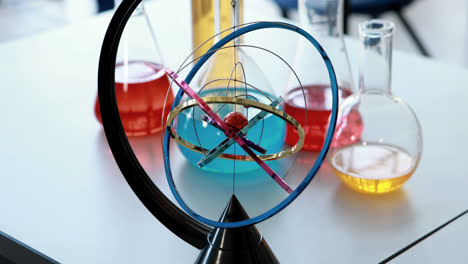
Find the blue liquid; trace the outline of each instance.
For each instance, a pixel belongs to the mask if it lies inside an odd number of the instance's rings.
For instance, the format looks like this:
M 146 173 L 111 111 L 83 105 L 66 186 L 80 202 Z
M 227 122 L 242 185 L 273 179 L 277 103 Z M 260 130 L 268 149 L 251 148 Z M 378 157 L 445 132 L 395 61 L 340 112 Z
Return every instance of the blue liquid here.
M 177 132 L 181 137 L 195 145 L 200 145 L 204 148 L 211 150 L 223 141 L 226 137 L 223 132 L 200 119 L 206 114 L 198 107 L 194 107 L 186 110 L 178 115 L 176 122 L 176 128 Z M 267 150 L 267 154 L 272 154 L 281 151 L 285 140 L 286 126 L 285 120 L 273 115 L 269 114 L 248 131 L 246 138 L 258 144 Z M 222 118 L 229 113 L 235 111 L 243 113 L 249 120 L 261 111 L 252 107 L 247 108 L 241 105 L 236 105 L 208 104 L 216 112 L 219 107 L 223 106 L 217 113 Z M 227 173 L 232 174 L 234 170 L 234 161 L 217 158 L 201 169 L 221 173 Z M 248 100 L 258 101 L 264 104 L 270 104 L 276 97 L 267 94 L 263 94 L 253 89 L 247 89 Z M 235 165 L 235 169 L 236 173 L 247 172 L 257 170 L 262 170 L 258 164 L 254 161 L 242 161 L 236 160 Z M 234 89 L 217 88 L 204 91 L 200 93 L 200 97 L 217 96 L 234 96 Z M 190 163 L 198 167 L 197 164 L 203 155 L 179 145 L 180 150 Z M 223 153 L 242 155 L 248 155 L 236 142 Z M 236 95 L 241 98 L 245 98 L 246 89 L 237 88 Z M 275 161 L 268 161 L 267 164 L 272 166 Z M 198 134 L 199 141 L 196 139 Z M 259 152 L 255 154 L 261 155 Z

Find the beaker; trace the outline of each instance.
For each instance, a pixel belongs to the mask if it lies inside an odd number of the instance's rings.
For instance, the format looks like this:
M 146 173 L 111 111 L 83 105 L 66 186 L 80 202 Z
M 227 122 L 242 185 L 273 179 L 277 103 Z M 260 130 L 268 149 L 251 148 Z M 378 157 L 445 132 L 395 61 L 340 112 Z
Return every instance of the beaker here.
M 391 89 L 392 43 L 394 26 L 392 22 L 384 20 L 370 20 L 359 25 L 361 48 L 359 82 L 359 91 L 345 99 L 340 107 L 337 126 L 335 133 L 335 139 L 339 140 L 343 134 L 341 128 L 346 126 L 349 115 L 360 115 L 363 130 L 359 140 L 350 145 L 342 146 L 332 150 L 328 157 L 329 164 L 338 177 L 349 187 L 354 190 L 365 193 L 386 193 L 397 189 L 409 179 L 418 166 L 422 152 L 422 133 L 420 124 L 415 114 L 408 104 L 394 94 Z
M 144 1 L 142 1 L 131 16 L 126 26 L 121 39 L 117 55 L 115 73 L 115 83 L 116 95 L 119 111 L 121 121 L 127 136 L 142 136 L 156 133 L 160 131 L 163 119 L 163 112 L 167 116 L 173 100 L 173 93 L 169 90 L 169 81 L 164 70 L 161 54 L 157 45 L 155 33 L 150 20 L 144 8 Z M 96 99 L 95 108 L 95 114 L 98 120 L 102 123 L 100 113 L 99 103 Z M 168 98 L 165 108 L 163 107 L 165 100 L 167 94 Z
M 213 55 L 201 69 L 194 83 L 193 88 L 202 97 L 226 96 L 257 101 L 264 104 L 271 104 L 277 97 L 264 73 L 252 58 L 248 56 L 241 46 L 241 41 L 237 38 L 217 51 Z M 223 133 L 203 120 L 205 114 L 200 108 L 194 108 L 180 113 L 175 123 L 177 132 L 181 137 L 193 144 L 208 149 L 213 149 L 227 137 Z M 284 142 L 286 125 L 282 120 L 270 114 L 250 129 L 245 138 L 256 143 L 266 150 L 266 154 L 279 152 L 283 146 Z M 242 0 L 212 1 L 192 1 L 192 10 L 198 10 L 196 4 L 209 5 L 215 9 L 210 14 L 214 16 L 213 23 L 203 24 L 212 27 L 212 32 L 220 33 L 220 30 L 228 29 L 242 21 Z M 233 167 L 233 160 L 216 159 L 202 168 L 205 170 L 232 174 L 233 170 L 237 172 L 244 172 L 261 169 L 255 162 L 247 161 L 235 161 L 237 166 Z M 211 108 L 223 118 L 234 113 L 240 114 L 248 120 L 261 111 L 252 107 L 246 107 L 230 104 L 210 104 Z M 187 148 L 180 146 L 181 152 L 192 164 L 196 165 L 205 156 Z M 242 149 L 234 144 L 227 149 L 224 153 L 240 155 L 248 155 Z M 216 36 L 212 41 L 216 42 L 223 36 L 234 31 L 234 29 Z M 206 46 L 211 47 L 208 41 L 202 48 Z M 225 18 L 230 16 L 229 23 Z M 194 36 L 194 48 L 198 47 L 195 43 Z M 194 30 L 194 35 L 200 32 Z M 196 54 L 201 52 L 197 49 Z M 229 10 L 226 6 L 231 6 Z
M 296 119 L 304 128 L 306 135 L 303 150 L 319 151 L 322 147 L 328 125 L 328 120 L 331 112 L 332 100 L 328 75 L 319 54 L 315 50 L 308 48 L 308 44 L 302 40 L 298 40 L 293 66 L 302 81 L 304 92 L 297 85 L 295 78 L 291 77 L 292 82 L 288 85 L 285 100 L 285 111 Z M 353 93 L 353 81 L 347 51 L 343 37 L 342 27 L 343 21 L 343 0 L 299 0 L 298 8 L 301 26 L 321 44 L 333 64 L 338 83 L 340 101 L 349 96 Z M 351 143 L 359 138 L 361 124 L 359 116 L 355 116 L 356 120 L 350 120 L 349 124 L 350 128 L 345 129 L 349 132 L 347 138 L 343 137 L 339 140 L 334 141 L 333 145 L 347 144 Z M 293 127 L 288 125 L 287 131 L 286 142 L 291 145 L 297 143 L 298 136 Z

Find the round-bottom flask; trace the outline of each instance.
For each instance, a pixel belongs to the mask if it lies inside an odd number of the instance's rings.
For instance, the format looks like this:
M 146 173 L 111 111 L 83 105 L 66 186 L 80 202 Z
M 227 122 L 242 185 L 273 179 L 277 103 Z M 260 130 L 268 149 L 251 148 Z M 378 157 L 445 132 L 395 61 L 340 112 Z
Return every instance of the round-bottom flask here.
M 382 20 L 372 20 L 360 24 L 361 58 L 360 63 L 360 91 L 344 100 L 340 108 L 337 127 L 334 140 L 338 140 L 346 135 L 345 131 L 348 124 L 355 116 L 359 116 L 362 121 L 362 133 L 359 140 L 352 144 L 332 149 L 328 156 L 328 163 L 336 174 L 348 187 L 359 192 L 376 194 L 389 192 L 398 189 L 411 177 L 418 165 L 422 152 L 422 133 L 419 121 L 409 105 L 391 92 L 391 64 L 393 23 Z

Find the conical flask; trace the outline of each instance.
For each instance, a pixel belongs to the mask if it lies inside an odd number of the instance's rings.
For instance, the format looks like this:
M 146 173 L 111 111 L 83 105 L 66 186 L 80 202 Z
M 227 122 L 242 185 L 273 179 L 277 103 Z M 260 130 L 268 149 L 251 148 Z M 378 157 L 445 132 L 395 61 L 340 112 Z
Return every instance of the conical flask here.
M 322 147 L 328 125 L 328 120 L 331 112 L 332 98 L 329 76 L 319 54 L 306 41 L 298 40 L 293 67 L 297 73 L 302 83 L 303 90 L 298 85 L 295 79 L 291 74 L 290 83 L 285 98 L 285 111 L 300 122 L 306 132 L 304 150 L 319 151 Z M 347 52 L 342 33 L 343 13 L 343 0 L 299 0 L 299 11 L 301 26 L 313 36 L 322 46 L 331 60 L 335 71 L 338 82 L 340 101 L 353 93 L 353 81 Z M 288 126 L 286 142 L 292 146 L 299 138 L 293 126 Z M 348 135 L 350 137 L 358 139 L 359 135 Z M 334 145 L 346 143 L 334 141 Z
M 365 193 L 386 193 L 397 189 L 409 179 L 416 169 L 422 153 L 422 133 L 420 124 L 415 114 L 409 106 L 391 91 L 391 80 L 393 23 L 383 20 L 370 20 L 359 25 L 361 46 L 360 62 L 359 91 L 345 99 L 340 107 L 337 125 L 335 132 L 335 139 L 339 140 L 343 136 L 342 127 L 346 127 L 350 115 L 358 115 L 362 121 L 362 133 L 359 140 L 350 145 L 341 146 L 331 150 L 328 159 L 329 164 L 341 180 L 349 187 L 354 190 Z
M 163 119 L 163 112 L 167 116 L 174 98 L 171 90 L 169 90 L 169 81 L 165 73 L 161 55 L 157 45 L 156 38 L 151 22 L 145 11 L 143 0 L 133 13 L 126 25 L 119 45 L 116 62 L 115 75 L 115 81 L 116 95 L 121 121 L 127 136 L 141 136 L 160 132 Z M 96 99 L 95 112 L 97 118 L 101 123 L 100 111 L 98 101 Z M 163 106 L 167 95 L 168 97 L 165 107 Z
M 274 93 L 270 83 L 261 69 L 247 54 L 239 45 L 241 39 L 237 38 L 235 40 L 227 44 L 213 55 L 201 69 L 197 79 L 194 83 L 193 87 L 201 97 L 207 97 L 224 96 L 240 98 L 256 101 L 268 105 L 274 101 L 277 97 Z M 193 144 L 210 150 L 215 148 L 227 138 L 223 133 L 203 120 L 205 114 L 200 108 L 193 108 L 180 113 L 176 122 L 177 133 L 183 138 Z M 250 129 L 246 138 L 265 149 L 267 154 L 272 154 L 280 151 L 284 143 L 286 125 L 282 120 L 270 114 Z M 217 33 L 238 24 L 241 19 L 242 0 L 221 0 L 212 6 L 216 8 L 213 26 L 213 31 Z M 204 170 L 222 173 L 244 172 L 261 169 L 256 162 L 237 160 L 235 166 L 233 160 L 215 159 L 203 166 Z M 211 108 L 223 118 L 243 116 L 242 118 L 248 120 L 261 111 L 257 109 L 233 104 L 210 104 Z M 206 155 L 197 153 L 180 145 L 181 152 L 191 163 L 197 166 L 198 162 Z M 235 144 L 226 149 L 224 153 L 239 155 L 248 155 L 242 149 Z M 229 24 L 225 21 L 221 23 L 226 17 L 230 17 Z M 221 34 L 214 39 L 215 43 L 224 34 Z M 199 2 L 193 0 L 192 5 Z M 225 34 L 233 32 L 228 30 Z M 226 5 L 232 8 L 225 8 Z

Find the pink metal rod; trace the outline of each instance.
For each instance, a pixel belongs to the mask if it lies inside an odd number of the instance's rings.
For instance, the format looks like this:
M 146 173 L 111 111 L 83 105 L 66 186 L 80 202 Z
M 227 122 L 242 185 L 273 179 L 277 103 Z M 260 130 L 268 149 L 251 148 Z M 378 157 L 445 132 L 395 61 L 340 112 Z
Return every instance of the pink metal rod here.
M 208 116 L 214 120 L 228 137 L 234 139 L 246 152 L 255 161 L 265 170 L 270 177 L 274 180 L 288 193 L 292 193 L 293 191 L 285 181 L 280 177 L 262 160 L 250 149 L 245 141 L 245 139 L 240 137 L 227 125 L 224 122 L 198 95 L 185 81 L 172 70 L 170 68 L 166 68 L 166 72 L 183 91 L 191 98 L 197 101 L 200 107 Z

